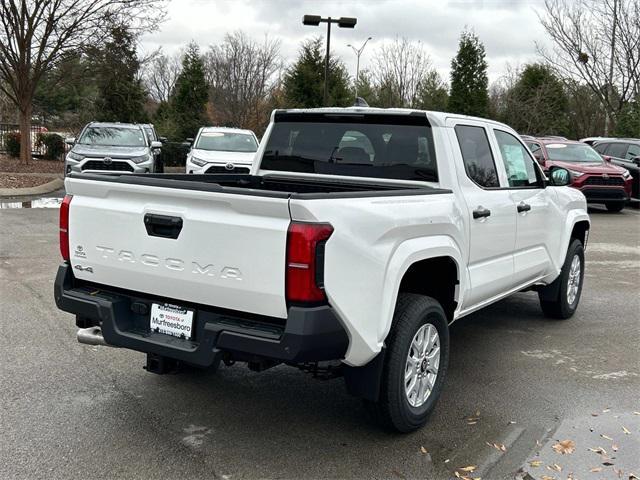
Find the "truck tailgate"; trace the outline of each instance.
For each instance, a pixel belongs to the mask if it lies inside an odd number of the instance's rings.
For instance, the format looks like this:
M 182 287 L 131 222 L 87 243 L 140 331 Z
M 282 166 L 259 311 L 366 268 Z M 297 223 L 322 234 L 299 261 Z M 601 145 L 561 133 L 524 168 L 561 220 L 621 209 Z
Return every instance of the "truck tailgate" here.
M 285 263 L 287 230 L 290 220 L 287 198 L 234 194 L 71 178 L 66 179 L 67 194 L 74 195 L 70 206 L 69 225 L 70 260 L 75 277 L 83 280 L 172 299 L 282 318 L 287 316 L 285 297 Z

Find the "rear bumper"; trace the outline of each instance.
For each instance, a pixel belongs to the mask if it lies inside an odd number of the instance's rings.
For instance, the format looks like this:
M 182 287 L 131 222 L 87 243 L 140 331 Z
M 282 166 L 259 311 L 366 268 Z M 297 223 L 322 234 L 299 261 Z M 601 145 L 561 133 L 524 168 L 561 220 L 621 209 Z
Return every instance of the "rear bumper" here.
M 59 309 L 77 315 L 81 326 L 100 325 L 106 344 L 167 357 L 201 366 L 211 366 L 219 352 L 229 352 L 244 358 L 266 358 L 288 363 L 298 363 L 342 359 L 348 347 L 348 336 L 329 305 L 310 308 L 290 307 L 286 321 L 279 319 L 259 318 L 254 315 L 214 309 L 210 307 L 180 301 L 123 291 L 109 287 L 81 284 L 76 281 L 68 264 L 62 264 L 58 270 L 54 287 L 54 298 Z M 149 313 L 152 302 L 165 303 L 176 303 L 195 310 L 193 339 L 188 340 L 149 331 Z

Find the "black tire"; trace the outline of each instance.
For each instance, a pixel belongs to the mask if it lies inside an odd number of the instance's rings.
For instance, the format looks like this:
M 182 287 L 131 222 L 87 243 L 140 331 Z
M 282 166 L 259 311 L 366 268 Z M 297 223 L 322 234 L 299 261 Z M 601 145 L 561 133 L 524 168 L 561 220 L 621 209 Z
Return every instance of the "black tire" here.
M 625 202 L 606 202 L 605 205 L 608 211 L 611 212 L 619 212 L 623 210 L 625 206 Z
M 569 246 L 565 260 L 559 277 L 552 283 L 539 291 L 539 296 L 541 307 L 545 316 L 557 319 L 568 319 L 574 314 L 578 306 L 583 285 L 584 275 L 584 250 L 581 241 L 577 239 L 573 239 Z M 570 305 L 567 295 L 571 264 L 575 256 L 578 256 L 580 264 L 580 269 L 578 289 L 575 298 Z
M 385 342 L 386 350 L 379 397 L 377 402 L 364 401 L 374 417 L 383 427 L 400 432 L 411 432 L 423 426 L 434 408 L 442 390 L 449 360 L 449 332 L 446 316 L 440 304 L 432 298 L 415 294 L 401 293 L 398 297 L 391 330 Z M 428 323 L 433 325 L 438 333 L 440 345 L 440 361 L 431 392 L 424 403 L 417 407 L 410 405 L 405 389 L 404 375 L 409 353 L 414 336 L 422 326 Z

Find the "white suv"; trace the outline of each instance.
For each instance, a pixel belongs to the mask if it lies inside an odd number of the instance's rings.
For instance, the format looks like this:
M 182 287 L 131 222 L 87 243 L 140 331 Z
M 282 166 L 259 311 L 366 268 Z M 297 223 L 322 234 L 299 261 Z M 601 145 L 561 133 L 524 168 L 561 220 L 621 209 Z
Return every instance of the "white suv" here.
M 253 131 L 249 130 L 220 127 L 203 127 L 199 131 L 188 154 L 186 164 L 186 173 L 236 173 L 249 174 L 258 146 L 258 140 Z
M 139 173 L 157 173 L 156 158 L 162 146 L 161 142 L 149 139 L 141 124 L 105 123 L 92 122 L 85 126 L 78 138 L 68 138 L 64 141 L 72 147 L 65 159 L 65 174 L 73 173 L 104 172 Z

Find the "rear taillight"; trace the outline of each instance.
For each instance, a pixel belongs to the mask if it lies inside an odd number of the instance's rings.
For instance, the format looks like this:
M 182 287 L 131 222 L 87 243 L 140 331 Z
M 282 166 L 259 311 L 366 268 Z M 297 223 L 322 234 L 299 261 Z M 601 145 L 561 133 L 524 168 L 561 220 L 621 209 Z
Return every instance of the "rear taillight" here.
M 333 227 L 328 223 L 305 223 L 293 222 L 289 225 L 287 240 L 286 275 L 286 294 L 287 302 L 296 303 L 318 303 L 326 301 L 323 283 L 324 278 L 324 247 L 326 240 L 332 235 Z
M 59 231 L 59 235 L 60 251 L 63 259 L 68 261 L 70 259 L 69 248 L 69 209 L 72 198 L 72 195 L 65 195 L 62 203 L 60 206 Z

